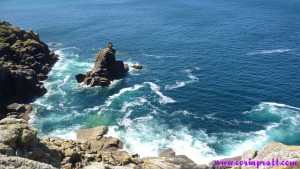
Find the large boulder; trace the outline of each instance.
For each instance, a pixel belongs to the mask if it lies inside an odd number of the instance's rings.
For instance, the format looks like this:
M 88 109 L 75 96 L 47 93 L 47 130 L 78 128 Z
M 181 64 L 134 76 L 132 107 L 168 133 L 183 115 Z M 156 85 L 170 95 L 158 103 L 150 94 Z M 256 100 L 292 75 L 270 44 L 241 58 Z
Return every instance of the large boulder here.
M 142 166 L 143 169 L 180 169 L 182 168 L 178 165 L 173 164 L 165 159 L 163 158 L 151 157 L 153 158 L 143 158 L 144 162 Z
M 29 113 L 32 111 L 33 107 L 29 104 L 22 104 L 15 103 L 11 104 L 6 107 L 7 113 L 7 117 L 22 119 L 26 120 L 27 122 L 30 118 Z
M 89 129 L 84 129 L 76 131 L 77 139 L 83 140 L 87 140 L 90 144 L 90 149 L 93 151 L 116 151 L 123 148 L 123 144 L 122 141 L 112 137 L 108 137 L 104 136 L 108 131 L 108 128 L 105 126 L 100 126 L 98 127 L 97 127 Z
M 97 86 L 108 86 L 112 80 L 117 79 L 119 79 L 125 76 L 126 72 L 128 72 L 129 68 L 128 65 L 123 63 L 123 61 L 117 61 L 115 55 L 116 51 L 113 47 L 112 43 L 109 43 L 108 47 L 102 50 L 98 53 L 96 57 L 95 62 L 93 69 L 85 74 L 79 74 L 75 76 L 76 79 L 78 83 L 80 83 L 84 82 L 85 85 L 88 85 L 92 87 Z
M 89 129 L 85 129 L 79 130 L 76 131 L 77 139 L 85 140 L 98 139 L 102 138 L 104 134 L 105 135 L 108 131 L 108 127 L 106 126 L 100 126 L 93 128 Z
M 159 157 L 163 157 L 170 158 L 177 156 L 176 155 L 175 151 L 170 148 L 166 149 L 159 153 Z
M 37 130 L 31 126 L 26 121 L 22 119 L 9 118 L 5 118 L 0 121 L 0 154 L 8 156 L 16 156 L 29 159 L 40 162 L 49 164 L 55 167 L 60 168 L 60 162 L 62 158 L 62 152 L 58 150 L 50 148 L 43 143 L 37 136 Z

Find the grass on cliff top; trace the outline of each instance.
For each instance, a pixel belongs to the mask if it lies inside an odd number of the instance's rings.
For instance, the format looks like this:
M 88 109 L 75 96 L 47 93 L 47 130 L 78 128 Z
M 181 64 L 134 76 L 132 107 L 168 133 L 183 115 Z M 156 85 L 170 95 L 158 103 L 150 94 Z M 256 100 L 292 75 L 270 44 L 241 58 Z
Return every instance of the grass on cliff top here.
M 3 48 L 5 48 L 7 44 L 6 43 L 0 42 L 0 50 Z
M 6 42 L 6 41 L 9 37 L 9 35 L 13 33 L 13 28 L 12 30 L 11 25 L 3 24 L 1 22 L 0 27 L 0 41 L 1 43 Z
M 24 35 L 23 30 L 15 26 L 13 26 L 7 22 L 0 22 L 0 44 L 2 41 L 2 43 L 6 42 L 6 43 L 12 39 L 13 39 L 17 37 L 21 38 L 22 39 Z

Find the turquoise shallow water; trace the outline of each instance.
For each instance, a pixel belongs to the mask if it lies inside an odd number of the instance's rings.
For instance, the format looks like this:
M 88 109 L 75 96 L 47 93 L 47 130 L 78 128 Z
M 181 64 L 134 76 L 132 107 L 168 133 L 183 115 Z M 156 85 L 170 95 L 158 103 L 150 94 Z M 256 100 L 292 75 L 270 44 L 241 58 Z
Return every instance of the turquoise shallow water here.
M 295 0 L 278 1 L 272 0 L 265 1 L 255 0 L 229 0 L 225 1 L 215 0 L 162 1 L 152 0 L 123 0 L 111 1 L 97 0 L 49 1 L 41 2 L 30 0 L 16 1 L 2 0 L 0 4 L 0 18 L 19 26 L 39 32 L 41 39 L 48 43 L 53 42 L 61 43 L 61 46 L 50 48 L 60 55 L 60 59 L 45 82 L 48 92 L 45 96 L 31 101 L 36 111 L 32 115 L 31 123 L 39 129 L 41 135 L 52 135 L 68 138 L 74 138 L 74 130 L 102 125 L 110 126 L 109 134 L 124 141 L 127 149 L 145 156 L 151 156 L 168 147 L 172 148 L 179 154 L 187 155 L 198 163 L 207 163 L 212 159 L 239 154 L 248 148 L 260 148 L 269 141 L 278 141 L 288 144 L 300 145 L 300 131 L 299 127 L 300 111 L 300 50 L 299 46 L 300 32 L 300 2 Z M 76 83 L 75 75 L 89 70 L 93 67 L 94 58 L 100 49 L 106 46 L 108 41 L 112 41 L 117 49 L 117 58 L 129 64 L 139 63 L 144 65 L 144 69 L 140 71 L 131 70 L 123 80 L 114 81 L 108 88 L 90 88 Z

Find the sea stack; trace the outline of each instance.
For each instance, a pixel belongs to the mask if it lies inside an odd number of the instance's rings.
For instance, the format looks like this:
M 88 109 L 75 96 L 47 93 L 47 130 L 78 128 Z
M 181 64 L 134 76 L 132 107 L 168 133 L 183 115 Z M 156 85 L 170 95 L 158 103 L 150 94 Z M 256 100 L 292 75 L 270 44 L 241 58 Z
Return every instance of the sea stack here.
M 116 50 L 111 42 L 109 42 L 108 47 L 101 50 L 97 55 L 95 60 L 95 64 L 92 70 L 93 71 L 90 71 L 85 74 L 79 74 L 75 76 L 77 80 L 78 84 L 84 82 L 85 85 L 88 85 L 92 87 L 97 86 L 108 86 L 112 80 L 119 79 L 125 76 L 129 69 L 128 65 L 123 63 L 123 61 L 117 61 L 115 56 L 116 52 Z

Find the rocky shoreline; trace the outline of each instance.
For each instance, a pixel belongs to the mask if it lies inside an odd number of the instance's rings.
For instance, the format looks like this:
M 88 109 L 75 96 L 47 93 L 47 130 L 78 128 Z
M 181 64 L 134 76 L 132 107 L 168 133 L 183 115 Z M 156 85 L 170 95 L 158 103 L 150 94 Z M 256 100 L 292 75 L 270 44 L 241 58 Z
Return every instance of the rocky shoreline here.
M 207 165 L 198 165 L 194 162 L 184 155 L 178 155 L 171 149 L 167 149 L 160 153 L 158 157 L 150 157 L 142 158 L 137 154 L 124 151 L 122 141 L 115 138 L 106 136 L 109 127 L 101 126 L 90 129 L 77 130 L 77 140 L 67 140 L 55 137 L 38 137 L 36 129 L 28 123 L 29 115 L 33 108 L 27 103 L 34 97 L 41 96 L 47 92 L 42 81 L 46 79 L 51 68 L 58 59 L 58 55 L 53 53 L 44 42 L 42 42 L 37 34 L 31 31 L 25 31 L 4 21 L 0 23 L 0 115 L 0 168 L 62 168 L 66 169 L 79 168 L 105 168 L 126 169 L 130 168 L 145 169 L 196 169 L 235 168 L 230 166 L 216 166 L 214 161 Z M 129 67 L 121 61 L 116 61 L 115 56 L 115 50 L 110 42 L 107 48 L 103 49 L 96 57 L 95 65 L 92 71 L 75 76 L 78 82 L 91 86 L 108 86 L 111 80 L 124 77 Z M 238 160 L 246 160 L 250 158 L 254 160 L 269 160 L 276 158 L 283 160 L 291 160 L 300 162 L 300 146 L 287 146 L 280 143 L 268 143 L 261 151 L 253 150 L 247 150 L 243 155 L 229 159 L 224 159 L 219 161 Z M 142 65 L 135 65 L 131 67 L 137 69 L 142 69 Z M 239 168 L 248 168 L 244 166 Z M 299 164 L 296 168 L 300 168 Z
M 50 51 L 47 45 L 41 41 L 38 34 L 30 30 L 26 31 L 7 22 L 0 22 L 0 94 L 0 119 L 8 115 L 12 117 L 23 118 L 28 119 L 27 113 L 31 111 L 32 107 L 28 104 L 24 105 L 24 103 L 28 103 L 31 98 L 44 95 L 47 91 L 42 81 L 46 79 L 49 72 L 50 72 L 51 68 L 58 59 L 58 55 L 54 54 L 54 52 Z
M 219 166 L 213 161 L 208 165 L 198 165 L 185 155 L 178 155 L 171 149 L 167 149 L 160 153 L 158 157 L 147 157 L 141 158 L 137 153 L 130 153 L 123 150 L 123 145 L 122 141 L 112 137 L 105 136 L 108 131 L 108 127 L 104 126 L 99 126 L 94 128 L 79 130 L 76 132 L 77 140 L 68 140 L 55 137 L 38 137 L 36 129 L 30 125 L 23 119 L 5 118 L 0 121 L 0 168 L 18 168 L 19 164 L 31 167 L 29 168 L 49 168 L 78 169 L 82 168 L 91 169 L 105 168 L 128 169 L 223 169 L 230 168 L 234 169 L 234 167 L 225 165 Z M 255 150 L 247 150 L 240 156 L 219 160 L 220 162 L 225 161 L 248 161 L 250 157 L 254 161 L 272 161 L 272 159 L 277 159 L 284 160 L 295 161 L 299 164 L 293 168 L 300 168 L 300 146 L 287 146 L 276 142 L 268 143 L 261 151 Z M 244 169 L 256 167 L 239 166 Z M 276 166 L 269 168 L 278 168 Z

